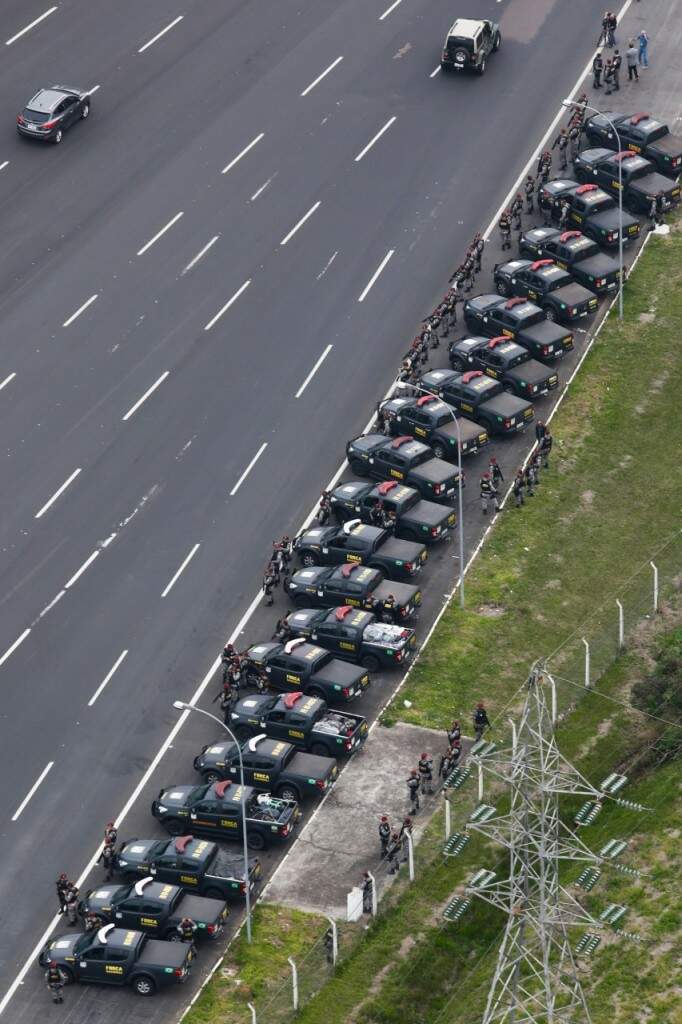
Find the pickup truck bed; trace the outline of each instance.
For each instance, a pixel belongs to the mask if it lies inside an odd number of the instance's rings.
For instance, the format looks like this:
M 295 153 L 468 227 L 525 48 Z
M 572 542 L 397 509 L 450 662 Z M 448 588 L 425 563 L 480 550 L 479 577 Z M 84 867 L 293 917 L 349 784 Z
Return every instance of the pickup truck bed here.
M 148 939 L 141 952 L 131 969 L 131 973 L 138 967 L 148 966 L 157 968 L 174 967 L 180 968 L 184 966 L 188 951 L 187 945 L 181 942 L 177 943 L 154 939 Z

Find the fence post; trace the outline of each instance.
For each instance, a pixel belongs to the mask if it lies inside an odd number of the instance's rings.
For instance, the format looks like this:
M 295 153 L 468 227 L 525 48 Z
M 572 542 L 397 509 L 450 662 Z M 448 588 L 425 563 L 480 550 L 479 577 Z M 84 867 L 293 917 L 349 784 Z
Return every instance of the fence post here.
M 408 860 L 409 878 L 412 883 L 414 880 L 414 860 L 413 837 L 408 830 L 404 833 L 407 840 L 408 848 Z
M 554 679 L 551 675 L 547 675 L 550 681 L 551 693 L 551 717 L 552 725 L 555 726 L 557 721 L 557 701 L 556 684 Z
M 653 603 L 654 613 L 658 612 L 659 581 L 658 574 L 658 568 L 651 560 L 650 564 L 653 570 L 654 577 L 653 588 Z
M 367 872 L 369 878 L 371 882 L 372 888 L 371 892 L 372 900 L 372 916 L 376 918 L 377 912 L 377 888 L 376 883 L 375 876 L 369 872 Z
M 508 718 L 508 722 L 510 723 L 512 731 L 512 755 L 515 756 L 517 748 L 517 738 L 516 725 L 513 719 Z
M 247 1005 L 251 1013 L 251 1024 L 257 1024 L 257 1017 L 256 1010 L 253 1004 L 249 1002 Z
M 327 920 L 329 921 L 332 933 L 332 966 L 336 965 L 338 954 L 338 933 L 336 921 L 331 917 L 327 916 Z
M 478 799 L 481 803 L 483 799 L 483 776 L 482 765 L 480 761 L 478 763 Z
M 585 680 L 584 684 L 586 688 L 590 688 L 590 650 L 589 643 L 582 637 L 582 641 L 585 647 Z
M 298 1011 L 299 1005 L 298 978 L 296 965 L 293 959 L 289 956 L 288 961 L 292 970 L 292 984 L 293 1006 L 294 1011 Z
M 451 832 L 451 808 L 449 799 L 444 794 L 445 808 L 445 836 L 446 842 L 449 837 Z
M 619 622 L 619 629 L 618 633 L 619 637 L 618 642 L 618 647 L 620 651 L 624 645 L 624 615 L 623 606 L 620 600 L 616 599 L 616 604 L 618 608 Z

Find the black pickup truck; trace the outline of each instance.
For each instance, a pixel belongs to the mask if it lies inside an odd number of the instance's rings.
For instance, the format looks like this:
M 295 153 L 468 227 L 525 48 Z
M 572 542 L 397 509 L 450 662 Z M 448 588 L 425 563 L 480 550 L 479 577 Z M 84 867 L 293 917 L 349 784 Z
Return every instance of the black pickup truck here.
M 672 208 L 680 199 L 680 184 L 656 171 L 655 165 L 644 157 L 630 150 L 614 153 L 609 149 L 595 148 L 582 151 L 574 160 L 575 175 L 582 183 L 593 182 L 617 198 L 621 183 L 623 188 L 623 202 L 632 212 L 648 214 L 653 200 L 660 195 L 665 210 Z
M 242 748 L 242 759 L 245 783 L 257 789 L 272 791 L 275 795 L 287 800 L 300 801 L 306 796 L 321 797 L 334 785 L 338 772 L 335 759 L 301 752 L 291 743 L 261 734 L 249 739 Z M 225 779 L 239 780 L 240 774 L 239 758 L 236 745 L 231 740 L 221 740 L 202 748 L 201 752 L 194 760 L 194 769 L 201 774 L 204 781 L 209 784 Z
M 160 791 L 151 808 L 152 814 L 171 835 L 180 835 L 189 825 L 193 832 L 212 835 L 219 839 L 242 840 L 242 801 L 245 805 L 247 846 L 255 850 L 261 850 L 273 844 L 289 841 L 302 814 L 296 802 L 275 797 L 268 793 L 257 792 L 253 787 L 236 785 L 230 781 L 221 781 L 210 786 L 174 785 Z
M 421 591 L 414 585 L 386 580 L 379 570 L 351 563 L 337 568 L 313 567 L 302 569 L 294 573 L 285 585 L 285 589 L 296 607 L 331 607 L 346 605 L 372 610 L 380 610 L 386 607 L 386 601 L 392 603 L 394 617 L 402 622 L 406 621 L 416 614 L 422 600 Z
M 538 195 L 538 206 L 554 219 L 559 220 L 564 200 L 569 204 L 569 219 L 571 227 L 577 226 L 580 231 L 603 246 L 609 247 L 618 245 L 621 231 L 621 218 L 617 203 L 610 195 L 593 183 L 582 184 L 570 179 L 553 179 L 543 184 Z M 636 217 L 624 211 L 622 215 L 622 236 L 623 244 L 627 244 L 637 238 L 640 232 L 640 224 Z
M 48 942 L 39 954 L 38 963 L 41 968 L 46 968 L 51 961 L 55 962 L 68 983 L 77 981 L 116 985 L 130 985 L 137 994 L 147 996 L 154 995 L 158 988 L 186 982 L 194 954 L 188 944 L 154 939 L 139 931 L 116 928 L 114 924 L 107 924 L 95 932 L 65 934 Z
M 416 634 L 414 630 L 403 626 L 379 622 L 374 614 L 347 606 L 341 606 L 331 610 L 306 608 L 289 613 L 283 621 L 293 636 L 307 638 L 324 647 L 338 657 L 361 664 L 370 671 L 377 671 L 383 668 L 403 668 L 409 663 L 416 649 Z
M 474 334 L 495 337 L 506 335 L 528 350 L 531 355 L 542 362 L 553 361 L 561 357 L 574 346 L 573 333 L 547 319 L 542 309 L 535 304 L 519 296 L 508 299 L 494 294 L 482 294 L 466 300 L 464 304 L 464 316 L 467 326 Z
M 242 740 L 263 732 L 272 737 L 285 740 L 316 755 L 337 757 L 355 752 L 364 744 L 368 733 L 368 723 L 364 717 L 330 710 L 325 701 L 300 693 L 293 693 L 277 697 L 262 695 L 249 696 L 238 701 L 229 715 L 230 725 L 237 738 Z
M 534 419 L 534 408 L 530 402 L 506 391 L 502 383 L 494 380 L 480 370 L 469 370 L 463 373 L 443 369 L 428 371 L 420 380 L 420 386 L 427 390 L 435 391 L 456 408 L 464 409 L 472 416 L 484 424 L 491 435 L 510 436 L 525 428 Z
M 217 843 L 185 835 L 172 839 L 146 839 L 132 838 L 125 841 L 115 858 L 114 868 L 127 882 L 152 875 L 157 881 L 177 885 L 188 891 L 213 899 L 234 899 L 245 895 L 244 859 L 242 854 L 223 849 Z M 258 858 L 252 856 L 249 860 L 249 892 L 253 893 L 262 874 L 262 866 Z
M 221 936 L 229 913 L 225 901 L 186 893 L 178 886 L 159 882 L 150 876 L 132 884 L 120 885 L 107 884 L 88 891 L 84 899 L 80 901 L 78 909 L 82 917 L 91 912 L 98 920 L 100 926 L 111 922 L 119 928 L 132 928 L 158 937 L 175 941 L 178 935 L 177 927 L 185 917 L 191 918 L 197 926 L 196 938 L 215 940 Z
M 448 350 L 450 363 L 454 371 L 463 373 L 474 368 L 480 370 L 493 379 L 500 382 L 504 388 L 523 398 L 536 400 L 558 386 L 558 374 L 532 357 L 527 350 L 504 335 L 493 338 L 474 336 L 451 341 Z
M 358 516 L 365 522 L 371 522 L 371 512 L 377 505 L 381 505 L 386 513 L 395 517 L 395 536 L 405 540 L 420 541 L 426 544 L 433 544 L 445 539 L 456 525 L 456 513 L 440 504 L 422 499 L 419 491 L 393 481 L 386 481 L 376 484 L 359 481 L 345 481 L 332 490 L 330 497 L 332 513 L 338 522 L 343 523 Z
M 550 227 L 538 227 L 525 232 L 520 236 L 519 245 L 521 255 L 534 259 L 550 257 L 561 267 L 568 270 L 574 279 L 599 295 L 617 290 L 620 271 L 618 262 L 612 257 L 602 252 L 597 243 L 577 230 L 565 231 Z
M 451 462 L 458 462 L 458 441 L 461 437 L 461 455 L 473 455 L 490 440 L 480 425 L 465 417 L 458 417 L 455 424 L 453 411 L 443 402 L 434 395 L 423 395 L 418 398 L 395 397 L 380 403 L 378 409 L 386 422 L 391 436 L 410 435 L 430 445 L 436 457 Z
M 326 650 L 300 640 L 293 640 L 286 643 L 266 642 L 251 646 L 247 652 L 248 659 L 265 681 L 267 686 L 283 692 L 302 691 L 325 700 L 330 703 L 348 702 L 359 696 L 370 684 L 369 674 L 363 669 L 354 667 L 336 659 Z
M 310 528 L 295 539 L 293 547 L 304 566 L 358 563 L 380 569 L 389 579 L 406 579 L 418 575 L 428 556 L 423 544 L 395 538 L 390 530 L 364 523 L 359 519 L 347 521 L 341 528 L 334 526 L 316 526 Z
M 409 436 L 398 436 L 392 439 L 382 434 L 366 434 L 349 441 L 346 446 L 346 455 L 353 475 L 359 477 L 370 477 L 381 480 L 396 480 L 415 487 L 426 499 L 442 502 L 454 501 L 457 487 L 460 483 L 457 469 L 443 460 L 435 458 L 431 448 Z
M 644 112 L 626 114 L 603 112 L 588 119 L 585 124 L 586 135 L 592 144 L 608 146 L 611 150 L 618 150 L 621 144 L 636 153 L 642 153 L 649 160 L 653 162 L 661 173 L 676 180 L 682 168 L 682 137 L 671 133 L 667 125 Z

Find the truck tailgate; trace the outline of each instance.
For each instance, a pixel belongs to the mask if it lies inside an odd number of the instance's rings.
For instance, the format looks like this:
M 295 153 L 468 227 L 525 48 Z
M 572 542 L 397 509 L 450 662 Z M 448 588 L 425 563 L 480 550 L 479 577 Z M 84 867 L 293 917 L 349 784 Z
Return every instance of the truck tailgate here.
M 297 752 L 286 766 L 286 770 L 304 778 L 325 779 L 331 774 L 333 779 L 337 774 L 336 762 L 335 758 L 315 755 L 304 752 Z
M 145 944 L 136 964 L 163 967 L 179 968 L 184 966 L 189 952 L 189 947 L 185 943 L 166 941 L 154 939 L 149 939 Z
M 190 917 L 198 923 L 216 923 L 225 909 L 225 903 L 221 900 L 189 894 L 183 897 L 179 910 L 182 915 Z

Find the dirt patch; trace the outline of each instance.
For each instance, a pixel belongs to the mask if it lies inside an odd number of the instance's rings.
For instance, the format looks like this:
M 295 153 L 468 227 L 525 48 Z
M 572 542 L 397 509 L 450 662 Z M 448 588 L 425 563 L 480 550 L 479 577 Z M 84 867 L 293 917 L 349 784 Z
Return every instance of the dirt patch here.
M 545 589 L 555 590 L 560 589 L 562 585 L 561 580 L 557 579 L 552 579 L 547 581 L 545 585 Z
M 477 614 L 487 617 L 500 617 L 505 614 L 506 608 L 500 605 L 494 604 L 482 604 L 476 610 Z
M 593 503 L 594 497 L 594 492 L 590 490 L 587 490 L 581 493 L 580 499 L 583 510 L 591 508 Z
M 638 321 L 644 323 L 652 323 L 655 319 L 655 312 L 645 312 L 640 314 L 639 313 Z
M 379 992 L 386 976 L 393 966 L 393 962 L 389 962 L 375 975 L 368 991 L 368 996 L 371 997 L 376 996 Z M 361 1003 L 353 1012 L 353 1019 L 355 1019 L 355 1015 L 362 1005 Z

